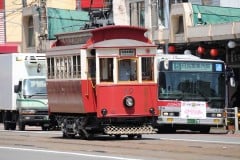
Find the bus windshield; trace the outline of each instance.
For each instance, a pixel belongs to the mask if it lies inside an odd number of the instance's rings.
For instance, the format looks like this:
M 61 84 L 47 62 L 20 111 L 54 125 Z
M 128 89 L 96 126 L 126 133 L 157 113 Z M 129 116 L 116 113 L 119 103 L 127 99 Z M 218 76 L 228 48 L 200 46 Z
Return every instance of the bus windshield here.
M 223 72 L 174 72 L 164 71 L 160 72 L 159 71 L 159 76 L 158 83 L 159 91 L 158 95 L 159 99 L 168 100 L 190 100 L 188 101 L 194 100 L 210 102 L 213 101 L 220 101 L 224 103 L 225 95 L 225 78 Z

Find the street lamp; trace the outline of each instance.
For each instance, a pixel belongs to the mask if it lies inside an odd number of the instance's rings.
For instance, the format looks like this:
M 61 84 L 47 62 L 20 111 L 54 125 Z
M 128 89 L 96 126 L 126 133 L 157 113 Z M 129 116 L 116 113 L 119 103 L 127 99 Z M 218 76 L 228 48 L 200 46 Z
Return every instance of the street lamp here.
M 231 49 L 236 47 L 237 45 L 235 41 L 230 40 L 227 45 L 229 49 L 230 47 Z

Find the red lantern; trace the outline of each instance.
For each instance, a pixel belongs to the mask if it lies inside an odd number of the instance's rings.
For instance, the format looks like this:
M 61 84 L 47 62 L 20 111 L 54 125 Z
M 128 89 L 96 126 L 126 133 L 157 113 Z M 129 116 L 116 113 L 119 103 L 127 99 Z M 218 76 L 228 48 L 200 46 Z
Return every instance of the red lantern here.
M 213 58 L 214 57 L 218 56 L 218 50 L 214 48 L 210 50 L 210 54 Z
M 197 48 L 197 53 L 201 55 L 203 55 L 205 51 L 205 48 L 204 48 L 200 46 Z
M 175 46 L 169 46 L 168 49 L 169 54 L 170 53 L 174 53 L 176 50 Z

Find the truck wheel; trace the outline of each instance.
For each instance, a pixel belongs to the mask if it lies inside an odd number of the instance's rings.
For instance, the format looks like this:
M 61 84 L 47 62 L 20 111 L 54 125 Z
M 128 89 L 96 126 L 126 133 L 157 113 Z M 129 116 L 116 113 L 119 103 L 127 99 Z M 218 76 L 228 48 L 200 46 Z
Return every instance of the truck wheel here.
M 9 130 L 10 128 L 10 127 L 9 123 L 5 122 L 4 123 L 4 130 Z
M 49 129 L 49 127 L 43 126 L 42 127 L 43 132 L 44 131 L 48 131 Z
M 12 131 L 13 130 L 16 130 L 16 123 L 12 123 L 10 127 Z
M 25 124 L 21 122 L 19 122 L 19 129 L 20 131 L 24 131 L 25 129 Z
M 3 115 L 3 120 L 4 128 L 5 130 L 9 130 L 10 128 L 10 122 L 9 124 L 10 120 L 10 115 L 8 111 L 6 112 L 4 112 Z

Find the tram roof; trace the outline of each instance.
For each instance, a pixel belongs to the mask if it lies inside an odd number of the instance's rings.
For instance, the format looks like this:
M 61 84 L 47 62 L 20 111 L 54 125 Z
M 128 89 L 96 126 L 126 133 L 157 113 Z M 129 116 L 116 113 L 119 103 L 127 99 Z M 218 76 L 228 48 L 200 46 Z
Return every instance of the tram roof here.
M 156 45 L 153 45 L 151 41 L 145 36 L 145 32 L 148 30 L 146 28 L 124 25 L 109 25 L 111 26 L 106 26 L 91 30 L 92 36 L 88 41 L 84 47 L 87 48 L 108 48 L 119 47 L 117 48 L 126 47 L 132 47 L 136 46 L 140 47 L 141 46 L 146 47 L 146 46 L 150 47 L 150 46 L 154 47 Z
M 110 39 L 112 40 L 107 40 L 95 43 L 92 44 L 87 47 L 88 48 L 119 48 L 134 47 L 132 48 L 139 47 L 156 47 L 156 45 L 149 43 L 144 42 L 130 39 Z

